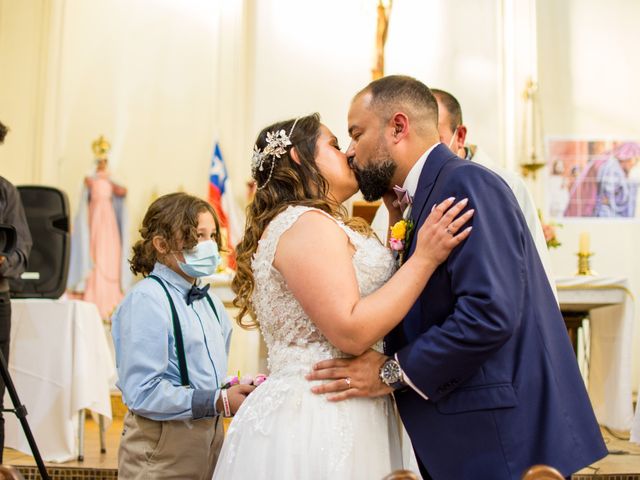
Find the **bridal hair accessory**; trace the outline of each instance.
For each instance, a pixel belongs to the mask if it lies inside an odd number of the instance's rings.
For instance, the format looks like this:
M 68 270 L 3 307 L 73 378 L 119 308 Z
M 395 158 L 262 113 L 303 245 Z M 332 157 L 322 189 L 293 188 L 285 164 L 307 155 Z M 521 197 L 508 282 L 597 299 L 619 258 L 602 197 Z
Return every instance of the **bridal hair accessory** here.
M 288 134 L 283 130 L 267 132 L 266 137 L 267 146 L 261 151 L 256 144 L 254 147 L 252 161 L 252 175 L 257 182 L 256 176 L 258 171 L 264 170 L 266 160 L 271 156 L 271 165 L 269 174 L 263 185 L 257 187 L 257 191 L 265 188 L 271 178 L 277 158 L 286 153 L 288 146 L 292 145 L 290 138 L 299 118 L 296 118 Z

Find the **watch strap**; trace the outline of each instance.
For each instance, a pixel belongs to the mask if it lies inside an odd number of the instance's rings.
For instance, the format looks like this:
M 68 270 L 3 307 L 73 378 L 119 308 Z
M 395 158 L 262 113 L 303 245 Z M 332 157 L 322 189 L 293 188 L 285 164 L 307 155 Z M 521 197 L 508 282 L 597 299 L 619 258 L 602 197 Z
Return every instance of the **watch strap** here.
M 399 363 L 394 357 L 390 357 L 385 361 L 381 367 L 380 372 L 380 376 L 383 382 L 395 390 L 401 389 L 407 387 L 407 384 L 404 380 L 404 375 Z M 383 373 L 385 368 L 389 363 L 395 364 L 395 368 L 399 371 L 399 379 L 395 382 L 389 382 L 385 377 Z

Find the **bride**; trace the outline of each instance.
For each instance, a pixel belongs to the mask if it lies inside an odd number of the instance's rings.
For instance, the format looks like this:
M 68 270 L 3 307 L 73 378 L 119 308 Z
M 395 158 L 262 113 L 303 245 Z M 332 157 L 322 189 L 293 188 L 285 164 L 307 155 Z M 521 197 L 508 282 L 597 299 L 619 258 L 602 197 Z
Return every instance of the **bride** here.
M 358 190 L 356 178 L 334 135 L 320 121 L 318 114 L 274 124 L 260 132 L 254 150 L 252 170 L 258 189 L 249 209 L 244 236 L 237 249 L 238 271 L 233 283 L 240 320 L 248 313 L 254 321 L 243 326 L 259 325 L 267 346 L 270 377 L 246 399 L 230 425 L 213 479 L 378 479 L 402 466 L 399 431 L 391 397 L 356 398 L 335 404 L 309 390 L 315 384 L 304 379 L 314 363 L 332 357 L 358 355 L 372 348 L 382 351 L 381 338 L 403 319 L 437 266 L 446 259 L 451 250 L 469 235 L 469 228 L 454 236 L 472 215 L 472 211 L 458 217 L 466 202 L 453 205 L 452 198 L 437 206 L 418 233 L 416 251 L 398 270 L 393 253 L 382 245 L 365 222 L 347 218 L 341 204 Z M 350 388 L 350 378 L 344 378 L 344 389 Z

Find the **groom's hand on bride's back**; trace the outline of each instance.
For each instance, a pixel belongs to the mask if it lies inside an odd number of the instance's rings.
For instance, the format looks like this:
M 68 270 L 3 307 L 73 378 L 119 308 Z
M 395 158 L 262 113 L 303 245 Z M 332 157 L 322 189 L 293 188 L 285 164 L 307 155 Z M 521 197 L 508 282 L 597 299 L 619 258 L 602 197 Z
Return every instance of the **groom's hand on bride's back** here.
M 339 358 L 322 361 L 314 365 L 312 372 L 306 375 L 306 380 L 329 380 L 322 384 L 312 387 L 312 392 L 318 394 L 332 394 L 327 399 L 331 401 L 338 401 L 356 397 L 374 397 L 386 395 L 392 393 L 393 389 L 382 382 L 379 372 L 382 365 L 388 357 L 374 350 L 369 350 L 360 356 L 353 358 Z

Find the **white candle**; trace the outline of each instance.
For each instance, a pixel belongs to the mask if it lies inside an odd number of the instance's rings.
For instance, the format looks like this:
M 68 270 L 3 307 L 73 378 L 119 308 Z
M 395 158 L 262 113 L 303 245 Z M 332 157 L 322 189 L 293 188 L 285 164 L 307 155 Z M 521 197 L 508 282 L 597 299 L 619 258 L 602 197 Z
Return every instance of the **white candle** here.
M 590 253 L 590 240 L 589 235 L 587 232 L 583 232 L 580 234 L 579 245 L 579 253 L 584 254 L 586 254 Z

